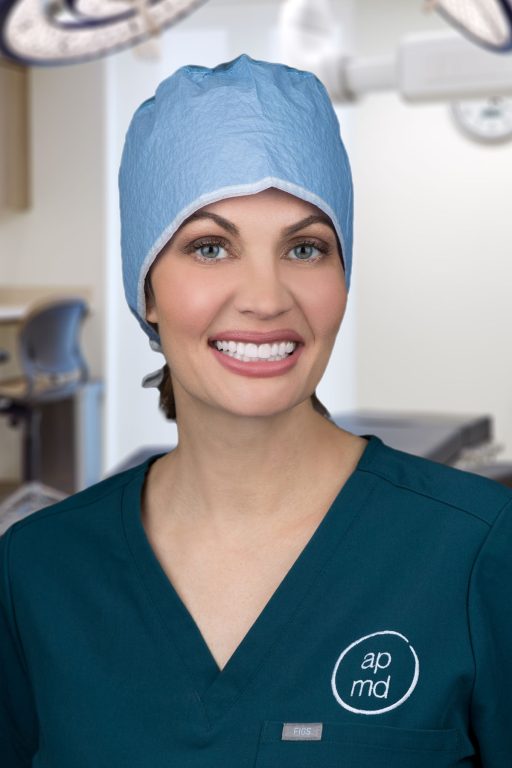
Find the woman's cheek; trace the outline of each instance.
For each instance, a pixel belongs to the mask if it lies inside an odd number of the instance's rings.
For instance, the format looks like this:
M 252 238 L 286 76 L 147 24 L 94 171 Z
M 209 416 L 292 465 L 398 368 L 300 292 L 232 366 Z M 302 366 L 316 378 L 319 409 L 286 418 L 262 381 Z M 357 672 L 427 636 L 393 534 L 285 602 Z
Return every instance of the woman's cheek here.
M 198 281 L 196 275 L 195 279 L 173 280 L 167 287 L 160 313 L 164 315 L 164 324 L 178 334 L 196 335 L 207 332 L 210 324 L 214 321 L 217 312 L 222 305 L 224 289 L 211 279 Z
M 346 288 L 337 274 L 325 279 L 311 282 L 304 299 L 307 303 L 310 322 L 317 334 L 328 336 L 335 336 L 339 328 L 345 312 L 347 301 Z

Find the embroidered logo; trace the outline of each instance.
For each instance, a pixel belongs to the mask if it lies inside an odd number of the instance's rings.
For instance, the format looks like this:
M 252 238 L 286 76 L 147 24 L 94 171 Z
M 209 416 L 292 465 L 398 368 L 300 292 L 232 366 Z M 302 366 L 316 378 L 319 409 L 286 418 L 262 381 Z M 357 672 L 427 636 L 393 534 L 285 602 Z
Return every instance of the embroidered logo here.
M 407 700 L 416 686 L 419 676 L 419 661 L 416 652 L 405 636 L 396 631 L 386 630 L 367 635 L 355 641 L 342 651 L 335 665 L 331 680 L 333 694 L 340 705 L 349 711 L 359 714 L 370 715 L 382 714 L 399 706 Z

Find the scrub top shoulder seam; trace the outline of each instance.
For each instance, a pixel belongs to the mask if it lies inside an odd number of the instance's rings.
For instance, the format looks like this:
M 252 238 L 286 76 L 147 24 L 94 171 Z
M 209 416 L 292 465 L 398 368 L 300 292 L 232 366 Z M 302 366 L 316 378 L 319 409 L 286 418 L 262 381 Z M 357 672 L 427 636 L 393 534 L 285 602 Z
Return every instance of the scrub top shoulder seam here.
M 506 500 L 504 504 L 497 509 L 496 516 L 492 522 L 465 508 L 438 496 L 420 491 L 411 484 L 400 483 L 381 473 L 371 468 L 359 468 L 358 471 L 374 475 L 394 486 L 416 494 L 457 510 L 461 511 L 483 523 L 490 529 L 504 507 L 508 504 L 512 503 L 512 497 Z
M 104 501 L 111 495 L 119 491 L 124 492 L 124 488 L 131 483 L 133 479 L 146 469 L 147 462 L 119 474 L 106 478 L 98 483 L 49 506 L 35 511 L 24 518 L 12 524 L 4 533 L 12 532 L 13 535 L 28 526 L 58 514 L 75 512 Z M 98 491 L 100 485 L 106 485 L 102 492 Z M 80 502 L 77 497 L 82 496 L 86 497 Z

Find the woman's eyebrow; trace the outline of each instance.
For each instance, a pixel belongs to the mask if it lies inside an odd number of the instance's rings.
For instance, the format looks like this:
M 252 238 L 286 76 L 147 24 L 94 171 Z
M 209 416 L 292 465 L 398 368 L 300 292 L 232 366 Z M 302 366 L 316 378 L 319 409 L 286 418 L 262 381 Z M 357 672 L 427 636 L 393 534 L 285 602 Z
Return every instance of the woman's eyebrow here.
M 228 231 L 232 234 L 237 236 L 240 234 L 238 228 L 230 221 L 214 213 L 202 211 L 197 211 L 187 218 L 181 225 L 179 229 L 183 228 L 190 223 L 196 220 L 205 219 L 211 219 L 220 226 Z
M 335 235 L 336 232 L 334 227 L 330 218 L 325 215 L 312 214 L 293 225 L 284 229 L 283 232 L 283 236 L 289 236 L 306 227 L 315 223 L 322 223 L 330 227 Z
M 221 227 L 225 229 L 232 234 L 236 236 L 240 235 L 238 228 L 231 222 L 223 217 L 211 212 L 202 211 L 198 211 L 190 215 L 181 225 L 180 229 L 194 221 L 202 219 L 211 219 Z M 337 234 L 330 218 L 325 215 L 313 214 L 288 227 L 284 228 L 282 232 L 283 236 L 287 237 L 314 223 L 322 223 L 330 227 L 335 234 Z

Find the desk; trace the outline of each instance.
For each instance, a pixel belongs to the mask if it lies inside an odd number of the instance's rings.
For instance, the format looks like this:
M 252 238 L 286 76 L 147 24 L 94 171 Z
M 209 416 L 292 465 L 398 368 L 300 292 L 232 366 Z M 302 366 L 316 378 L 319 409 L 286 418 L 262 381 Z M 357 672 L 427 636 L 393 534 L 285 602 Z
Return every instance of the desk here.
M 86 286 L 66 286 L 44 285 L 30 286 L 13 285 L 0 287 L 0 324 L 20 322 L 34 307 L 41 303 L 71 296 L 77 296 L 85 300 L 89 304 L 91 299 L 92 289 Z
M 28 312 L 28 308 L 26 304 L 15 304 L 11 305 L 0 305 L 0 324 L 19 323 Z

